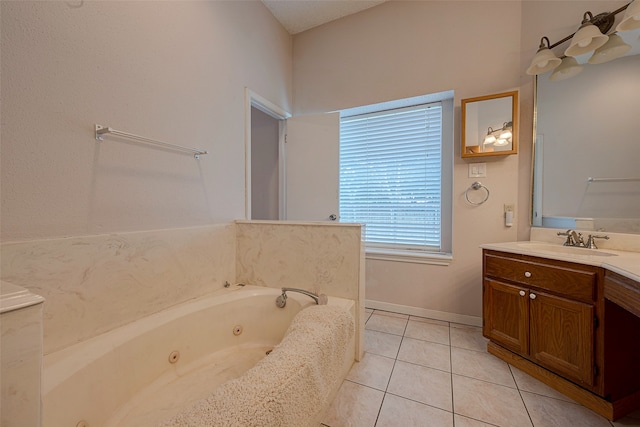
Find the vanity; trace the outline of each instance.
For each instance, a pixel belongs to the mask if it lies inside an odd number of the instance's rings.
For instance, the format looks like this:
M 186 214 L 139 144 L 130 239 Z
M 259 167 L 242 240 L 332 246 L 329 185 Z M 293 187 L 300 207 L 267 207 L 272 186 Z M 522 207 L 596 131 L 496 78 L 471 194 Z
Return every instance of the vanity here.
M 533 241 L 483 244 L 483 335 L 489 339 L 488 351 L 610 420 L 615 420 L 640 407 L 640 252 L 612 249 L 615 244 L 599 250 L 564 246 L 555 233 L 564 230 L 532 229 Z

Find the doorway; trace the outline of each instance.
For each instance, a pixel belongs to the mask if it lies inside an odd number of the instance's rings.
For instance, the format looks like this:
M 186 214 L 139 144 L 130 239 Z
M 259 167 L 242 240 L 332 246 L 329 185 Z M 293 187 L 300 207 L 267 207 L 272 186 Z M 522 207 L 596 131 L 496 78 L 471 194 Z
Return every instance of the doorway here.
M 285 218 L 285 178 L 284 155 L 284 143 L 286 127 L 286 119 L 291 116 L 286 111 L 256 94 L 247 88 L 245 92 L 245 128 L 246 132 L 245 139 L 246 172 L 245 181 L 245 215 L 247 219 L 260 220 L 281 220 Z

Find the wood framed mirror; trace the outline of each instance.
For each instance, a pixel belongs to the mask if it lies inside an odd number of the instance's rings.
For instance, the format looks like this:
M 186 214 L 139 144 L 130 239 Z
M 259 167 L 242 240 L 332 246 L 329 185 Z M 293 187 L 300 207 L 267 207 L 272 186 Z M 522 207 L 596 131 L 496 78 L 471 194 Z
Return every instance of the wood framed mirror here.
M 460 155 L 464 158 L 490 156 L 500 156 L 517 154 L 518 122 L 518 91 L 513 91 L 465 99 L 461 99 L 461 121 L 462 125 L 461 140 L 462 147 Z

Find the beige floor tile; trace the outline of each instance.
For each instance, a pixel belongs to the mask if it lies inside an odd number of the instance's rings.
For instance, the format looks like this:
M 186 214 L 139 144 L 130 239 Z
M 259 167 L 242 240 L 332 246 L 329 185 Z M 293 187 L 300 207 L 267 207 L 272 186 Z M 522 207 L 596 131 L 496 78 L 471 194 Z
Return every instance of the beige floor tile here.
M 400 361 L 397 361 L 395 365 L 387 391 L 389 393 L 430 405 L 452 412 L 451 374 L 438 370 L 408 363 Z
M 545 384 L 513 366 L 510 366 L 511 371 L 515 379 L 516 385 L 519 390 L 533 393 L 566 401 L 575 403 L 573 400 L 548 386 Z
M 448 325 L 434 324 L 435 323 L 417 321 L 410 319 L 408 322 L 404 335 L 411 338 L 434 342 L 447 345 L 450 345 L 449 334 L 449 329 Z
M 482 328 L 462 325 L 452 323 L 450 329 L 451 346 L 473 350 L 482 351 L 487 351 L 487 344 L 488 340 L 482 336 Z
M 516 389 L 453 374 L 454 413 L 492 424 L 505 427 L 531 427 L 532 425 L 519 393 Z
M 495 425 L 485 423 L 474 419 L 455 414 L 454 417 L 455 427 L 492 427 Z
M 355 363 L 345 378 L 351 381 L 380 390 L 385 391 L 387 387 L 395 361 L 393 358 L 385 357 L 370 353 L 365 352 L 363 357 L 360 362 Z
M 637 413 L 633 413 L 613 422 L 612 421 L 613 426 L 618 427 L 636 427 L 640 426 L 640 411 L 635 412 Z
M 396 358 L 402 339 L 401 336 L 370 330 L 365 330 L 365 352 L 366 352 L 392 358 Z
M 535 394 L 526 392 L 522 392 L 522 397 L 535 427 L 562 427 L 569 426 L 592 427 L 611 427 L 609 421 L 580 405 Z
M 451 372 L 451 346 L 409 338 L 405 337 L 401 344 L 397 359 L 399 360 L 449 372 Z
M 381 332 L 389 333 L 397 335 L 403 335 L 409 318 L 402 318 L 378 314 L 374 312 L 365 324 L 365 329 L 374 330 Z
M 345 426 L 354 427 L 374 427 L 378 413 L 383 400 L 384 392 L 377 390 L 348 381 L 344 381 L 322 422 L 325 425 L 331 427 L 341 427 Z
M 453 427 L 453 413 L 427 405 L 390 394 L 386 394 L 381 408 L 376 427 L 413 427 L 435 426 L 440 427 Z
M 482 352 L 453 347 L 451 349 L 451 355 L 452 373 L 470 377 L 510 387 L 515 388 L 516 384 L 507 363 L 486 352 Z

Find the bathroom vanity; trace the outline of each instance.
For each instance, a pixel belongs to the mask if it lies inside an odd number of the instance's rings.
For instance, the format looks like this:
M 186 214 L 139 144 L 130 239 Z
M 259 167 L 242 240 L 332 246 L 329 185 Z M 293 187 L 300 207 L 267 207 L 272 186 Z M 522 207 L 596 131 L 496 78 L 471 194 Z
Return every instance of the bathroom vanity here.
M 488 351 L 605 417 L 614 420 L 640 407 L 640 253 L 615 250 L 594 250 L 583 248 L 564 247 L 561 242 L 512 242 L 483 245 L 483 335 L 489 339 Z

